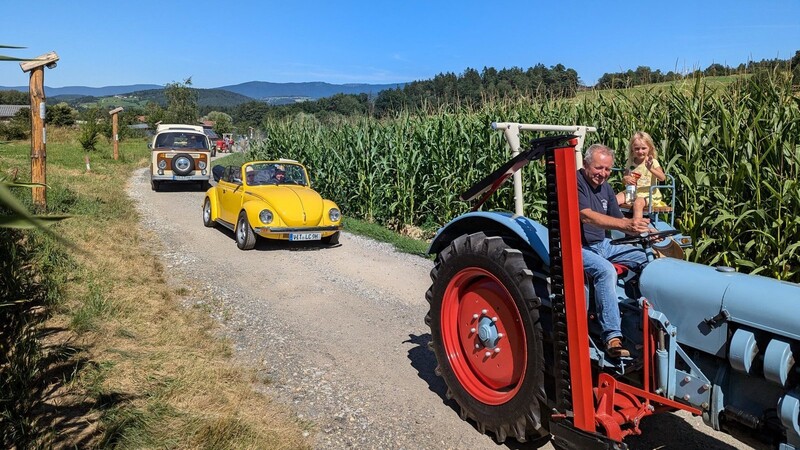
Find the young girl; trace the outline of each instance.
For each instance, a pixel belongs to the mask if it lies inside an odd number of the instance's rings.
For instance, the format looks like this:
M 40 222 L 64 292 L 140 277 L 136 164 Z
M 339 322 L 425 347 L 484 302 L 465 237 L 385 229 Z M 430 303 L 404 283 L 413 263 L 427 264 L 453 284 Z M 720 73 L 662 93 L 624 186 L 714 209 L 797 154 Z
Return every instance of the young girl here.
M 643 209 L 647 206 L 650 196 L 650 187 L 653 183 L 653 177 L 659 181 L 665 181 L 666 177 L 658 161 L 653 140 L 647 132 L 638 131 L 632 137 L 629 144 L 628 159 L 625 166 L 627 170 L 623 178 L 625 185 L 636 184 L 636 197 L 632 206 L 633 218 L 643 218 Z M 652 194 L 652 202 L 656 204 L 660 203 L 662 198 L 660 191 L 656 188 Z M 625 191 L 617 194 L 618 203 L 625 203 Z

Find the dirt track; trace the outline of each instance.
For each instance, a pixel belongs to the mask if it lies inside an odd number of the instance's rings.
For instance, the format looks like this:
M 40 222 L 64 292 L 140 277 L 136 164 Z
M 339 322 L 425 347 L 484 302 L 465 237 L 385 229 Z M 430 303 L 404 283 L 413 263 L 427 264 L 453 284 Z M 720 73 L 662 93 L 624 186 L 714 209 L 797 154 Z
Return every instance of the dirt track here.
M 169 273 L 174 279 L 203 293 L 202 305 L 220 321 L 222 333 L 234 343 L 237 360 L 257 367 L 274 382 L 265 388 L 269 395 L 290 406 L 300 418 L 314 422 L 316 434 L 309 437 L 318 449 L 372 448 L 439 449 L 554 448 L 548 443 L 519 445 L 512 440 L 501 446 L 459 418 L 457 406 L 445 399 L 445 385 L 434 373 L 435 359 L 427 347 L 430 337 L 423 320 L 428 305 L 423 296 L 429 284 L 432 261 L 395 252 L 387 245 L 344 233 L 339 247 L 323 248 L 314 244 L 290 244 L 259 241 L 254 251 L 241 252 L 236 246 L 232 233 L 222 228 L 204 228 L 200 213 L 203 194 L 194 187 L 167 186 L 163 192 L 151 192 L 148 173 L 141 169 L 132 176 L 129 193 L 137 202 L 144 228 L 154 231 L 164 245 L 152 251 L 160 254 Z M 627 440 L 631 448 L 706 449 L 750 448 L 721 433 L 712 432 L 697 418 L 667 414 L 646 419 L 643 425 L 645 436 Z

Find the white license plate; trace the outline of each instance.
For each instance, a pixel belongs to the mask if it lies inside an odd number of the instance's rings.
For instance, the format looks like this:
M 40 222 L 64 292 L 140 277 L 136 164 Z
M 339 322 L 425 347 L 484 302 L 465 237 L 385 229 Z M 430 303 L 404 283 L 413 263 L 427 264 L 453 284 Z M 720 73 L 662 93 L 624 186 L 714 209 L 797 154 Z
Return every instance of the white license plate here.
M 321 233 L 289 233 L 289 240 L 294 241 L 300 241 L 321 240 Z
M 172 179 L 178 181 L 183 180 L 191 180 L 191 177 L 189 176 L 184 176 L 174 175 Z

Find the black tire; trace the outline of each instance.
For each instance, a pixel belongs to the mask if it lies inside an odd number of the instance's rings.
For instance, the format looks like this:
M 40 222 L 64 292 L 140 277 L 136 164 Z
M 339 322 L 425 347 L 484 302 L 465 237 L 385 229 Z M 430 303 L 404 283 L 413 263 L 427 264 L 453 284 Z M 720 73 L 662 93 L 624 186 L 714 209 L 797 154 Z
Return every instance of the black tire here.
M 181 176 L 185 176 L 189 174 L 194 171 L 195 165 L 195 161 L 189 154 L 181 153 L 174 156 L 171 161 L 170 165 L 173 172 L 177 175 Z
M 342 232 L 338 231 L 333 234 L 327 237 L 323 237 L 321 240 L 322 243 L 330 245 L 334 245 L 339 243 L 340 233 Z
M 158 192 L 160 189 L 160 182 L 155 180 L 151 180 L 151 186 L 152 190 Z
M 237 247 L 242 250 L 249 250 L 255 247 L 256 240 L 256 236 L 248 221 L 246 213 L 243 210 L 239 215 L 235 232 Z
M 203 218 L 203 223 L 205 227 L 214 227 L 216 222 L 211 219 L 212 215 L 210 198 L 206 198 L 204 202 L 202 214 Z
M 431 307 L 424 320 L 431 330 L 431 346 L 438 362 L 436 373 L 443 378 L 448 388 L 447 395 L 459 405 L 462 419 L 472 419 L 481 433 L 491 432 L 500 444 L 509 436 L 521 442 L 547 435 L 540 405 L 546 404 L 544 385 L 544 358 L 538 308 L 541 303 L 534 290 L 532 273 L 525 263 L 522 252 L 509 246 L 501 237 L 487 237 L 483 232 L 458 237 L 438 255 L 431 273 L 432 284 L 425 296 Z M 484 331 L 493 329 L 496 340 L 483 341 Z M 477 317 L 468 322 L 463 318 Z

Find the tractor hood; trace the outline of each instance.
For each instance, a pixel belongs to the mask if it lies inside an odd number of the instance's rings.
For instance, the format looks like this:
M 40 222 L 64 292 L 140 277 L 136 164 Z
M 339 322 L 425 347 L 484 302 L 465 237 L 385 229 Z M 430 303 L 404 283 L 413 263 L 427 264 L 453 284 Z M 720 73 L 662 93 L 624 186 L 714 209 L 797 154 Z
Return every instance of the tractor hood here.
M 323 198 L 315 191 L 304 186 L 286 185 L 270 185 L 251 188 L 250 194 L 269 204 L 280 219 L 289 227 L 308 226 L 316 226 L 320 223 L 323 216 Z
M 648 264 L 643 271 L 640 280 L 641 292 L 656 309 L 664 313 L 669 321 L 678 328 L 679 342 L 724 357 L 729 323 L 735 323 L 764 330 L 796 340 L 800 338 L 800 325 L 796 312 L 800 306 L 800 285 L 755 275 L 742 274 L 725 267 L 712 267 L 671 258 L 660 258 Z M 718 316 L 727 318 L 718 321 L 713 328 L 706 320 Z

